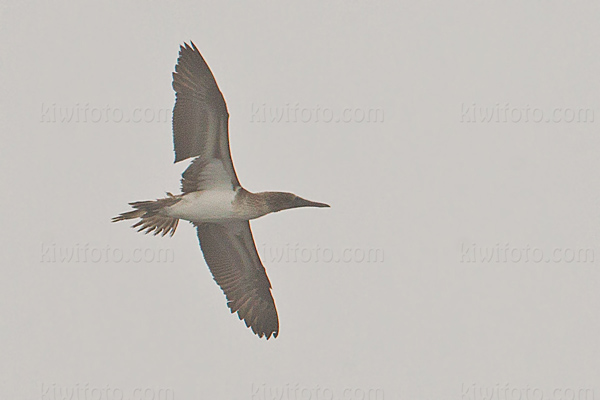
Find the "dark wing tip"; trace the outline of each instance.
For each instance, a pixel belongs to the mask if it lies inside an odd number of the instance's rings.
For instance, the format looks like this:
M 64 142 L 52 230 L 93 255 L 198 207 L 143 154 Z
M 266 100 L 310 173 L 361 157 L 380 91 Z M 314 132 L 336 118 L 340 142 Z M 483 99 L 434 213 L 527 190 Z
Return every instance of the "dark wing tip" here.
M 198 49 L 194 43 L 190 39 L 189 44 L 185 41 L 181 46 L 180 44 L 179 53 L 179 58 L 187 52 L 196 53 L 200 56 L 200 53 Z
M 277 338 L 279 332 L 278 328 L 277 330 L 272 330 L 268 332 L 265 333 L 265 339 L 268 340 L 272 337 L 273 339 Z
M 234 301 L 229 301 L 228 306 L 232 313 L 237 312 L 238 318 L 244 322 L 246 326 L 252 330 L 259 338 L 265 337 L 266 340 L 277 337 L 279 332 L 279 321 L 275 305 L 271 297 L 269 302 L 255 298 L 248 303 L 248 304 L 238 308 L 238 303 Z
M 261 338 L 264 336 L 267 341 L 272 337 L 277 338 L 279 331 L 279 327 L 278 320 L 275 314 L 275 320 L 269 320 L 260 322 L 256 321 L 250 326 L 253 332 Z

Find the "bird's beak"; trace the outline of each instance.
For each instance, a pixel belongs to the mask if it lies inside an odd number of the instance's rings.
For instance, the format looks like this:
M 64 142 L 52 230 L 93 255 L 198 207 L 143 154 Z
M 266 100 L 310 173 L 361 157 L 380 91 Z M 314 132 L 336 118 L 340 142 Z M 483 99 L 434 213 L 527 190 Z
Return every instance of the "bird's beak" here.
M 293 207 L 318 207 L 322 208 L 326 207 L 330 207 L 328 204 L 310 201 L 297 196 L 294 200 Z

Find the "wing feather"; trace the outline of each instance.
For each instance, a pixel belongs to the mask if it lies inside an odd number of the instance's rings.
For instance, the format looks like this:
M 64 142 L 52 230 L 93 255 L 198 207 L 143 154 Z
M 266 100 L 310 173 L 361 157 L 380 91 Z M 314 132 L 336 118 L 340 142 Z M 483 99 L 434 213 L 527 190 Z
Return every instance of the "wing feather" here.
M 195 156 L 204 163 L 211 163 L 213 159 L 220 160 L 226 173 L 228 183 L 235 187 L 240 186 L 232 161 L 229 146 L 228 121 L 229 116 L 224 98 L 209 67 L 192 41 L 190 45 L 186 43 L 180 47 L 179 57 L 173 75 L 173 88 L 176 93 L 176 100 L 173 112 L 173 134 L 175 157 L 175 163 Z
M 256 249 L 249 223 L 245 221 L 236 221 L 223 224 L 215 223 L 205 223 L 197 225 L 198 238 L 206 261 L 215 280 L 226 296 L 231 313 L 237 312 L 240 319 L 244 320 L 247 326 L 260 337 L 277 337 L 279 330 L 278 316 L 271 292 L 271 285 Z

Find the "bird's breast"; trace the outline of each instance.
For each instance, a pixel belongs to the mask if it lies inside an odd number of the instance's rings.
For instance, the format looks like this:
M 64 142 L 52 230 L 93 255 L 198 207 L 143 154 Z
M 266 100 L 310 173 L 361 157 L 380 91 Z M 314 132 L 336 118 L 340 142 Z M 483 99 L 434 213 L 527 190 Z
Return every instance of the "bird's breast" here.
M 223 190 L 205 190 L 185 194 L 179 202 L 167 208 L 165 212 L 168 216 L 199 223 L 206 222 L 216 222 L 234 219 L 239 220 L 250 220 L 266 214 L 261 205 L 239 191 Z
M 207 222 L 231 219 L 235 218 L 235 214 L 233 203 L 236 193 L 229 190 L 206 190 L 184 194 L 181 201 L 166 209 L 166 212 L 169 216 L 194 222 Z

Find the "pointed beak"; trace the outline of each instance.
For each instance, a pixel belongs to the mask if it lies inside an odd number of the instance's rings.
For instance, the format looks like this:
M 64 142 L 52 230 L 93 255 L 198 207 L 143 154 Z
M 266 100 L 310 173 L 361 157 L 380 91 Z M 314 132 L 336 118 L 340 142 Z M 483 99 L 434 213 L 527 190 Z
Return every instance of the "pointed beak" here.
M 300 197 L 295 197 L 293 207 L 320 207 L 318 208 L 330 207 L 328 204 L 310 201 L 302 198 Z

